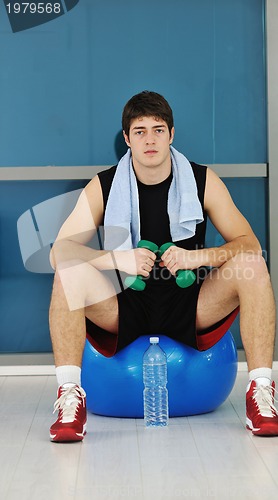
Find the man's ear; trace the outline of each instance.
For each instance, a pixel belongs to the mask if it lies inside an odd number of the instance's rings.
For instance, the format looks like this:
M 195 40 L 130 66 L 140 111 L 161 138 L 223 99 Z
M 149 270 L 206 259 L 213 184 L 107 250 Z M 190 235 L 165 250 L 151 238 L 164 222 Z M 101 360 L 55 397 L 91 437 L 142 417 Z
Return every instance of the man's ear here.
M 126 143 L 129 148 L 130 146 L 129 138 L 123 129 L 123 136 Z
M 173 144 L 172 143 L 174 139 L 175 130 L 174 127 L 172 127 L 171 132 L 169 144 Z

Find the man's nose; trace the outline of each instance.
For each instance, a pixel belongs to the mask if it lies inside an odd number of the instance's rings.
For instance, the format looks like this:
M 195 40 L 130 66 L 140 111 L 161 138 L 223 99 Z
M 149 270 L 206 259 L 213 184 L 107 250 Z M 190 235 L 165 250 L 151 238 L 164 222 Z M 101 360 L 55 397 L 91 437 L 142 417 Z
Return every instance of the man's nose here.
M 147 133 L 146 140 L 146 144 L 154 144 L 155 140 L 155 136 L 153 132 L 151 131 Z

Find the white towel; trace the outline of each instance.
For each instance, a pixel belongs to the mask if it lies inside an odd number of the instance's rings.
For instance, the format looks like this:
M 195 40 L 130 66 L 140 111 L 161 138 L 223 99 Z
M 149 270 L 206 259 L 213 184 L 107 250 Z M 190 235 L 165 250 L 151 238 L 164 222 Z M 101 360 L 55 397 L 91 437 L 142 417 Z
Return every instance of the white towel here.
M 136 178 L 132 164 L 132 158 L 130 148 L 119 162 L 114 176 L 109 195 L 105 212 L 104 223 L 104 248 L 108 250 L 128 250 L 136 247 L 140 238 L 140 222 L 138 188 Z M 170 223 L 170 231 L 173 242 L 189 238 L 195 235 L 196 229 L 196 224 L 200 223 L 204 220 L 203 215 L 202 207 L 198 197 L 196 181 L 190 163 L 185 156 L 170 146 L 173 177 L 168 194 L 168 212 Z

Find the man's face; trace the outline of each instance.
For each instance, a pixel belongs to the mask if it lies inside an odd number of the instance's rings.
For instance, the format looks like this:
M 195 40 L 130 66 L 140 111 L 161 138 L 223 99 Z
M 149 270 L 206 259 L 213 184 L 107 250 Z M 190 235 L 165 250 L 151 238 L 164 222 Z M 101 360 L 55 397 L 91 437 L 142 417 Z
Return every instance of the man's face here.
M 130 126 L 129 137 L 124 133 L 124 136 L 126 143 L 131 149 L 134 166 L 151 167 L 157 167 L 170 160 L 170 152 L 169 145 L 173 142 L 174 134 L 174 129 L 173 127 L 170 135 L 166 121 L 153 117 L 140 117 L 132 121 Z

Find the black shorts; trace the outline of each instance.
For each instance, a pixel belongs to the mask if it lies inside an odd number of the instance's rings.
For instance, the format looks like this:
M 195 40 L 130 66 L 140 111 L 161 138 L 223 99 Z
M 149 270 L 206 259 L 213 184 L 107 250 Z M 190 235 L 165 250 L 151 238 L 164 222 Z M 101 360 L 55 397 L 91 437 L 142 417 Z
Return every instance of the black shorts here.
M 165 335 L 196 349 L 205 350 L 218 341 L 224 334 L 236 316 L 237 310 L 206 331 L 197 335 L 196 328 L 196 316 L 198 296 L 202 283 L 197 281 L 190 287 L 183 289 L 177 286 L 174 279 L 166 283 L 148 283 L 144 291 L 135 291 L 128 288 L 118 294 L 119 318 L 118 335 L 112 334 L 99 327 L 87 319 L 86 323 L 87 331 L 87 338 L 96 349 L 105 356 L 110 357 L 131 343 L 141 335 Z
M 119 336 L 117 350 L 121 349 L 141 335 L 156 335 L 163 334 L 176 340 L 183 342 L 192 347 L 197 347 L 195 331 L 197 302 L 200 286 L 195 283 L 190 287 L 185 289 L 181 288 L 171 281 L 171 283 L 147 285 L 143 293 L 128 289 L 118 295 L 119 313 Z

